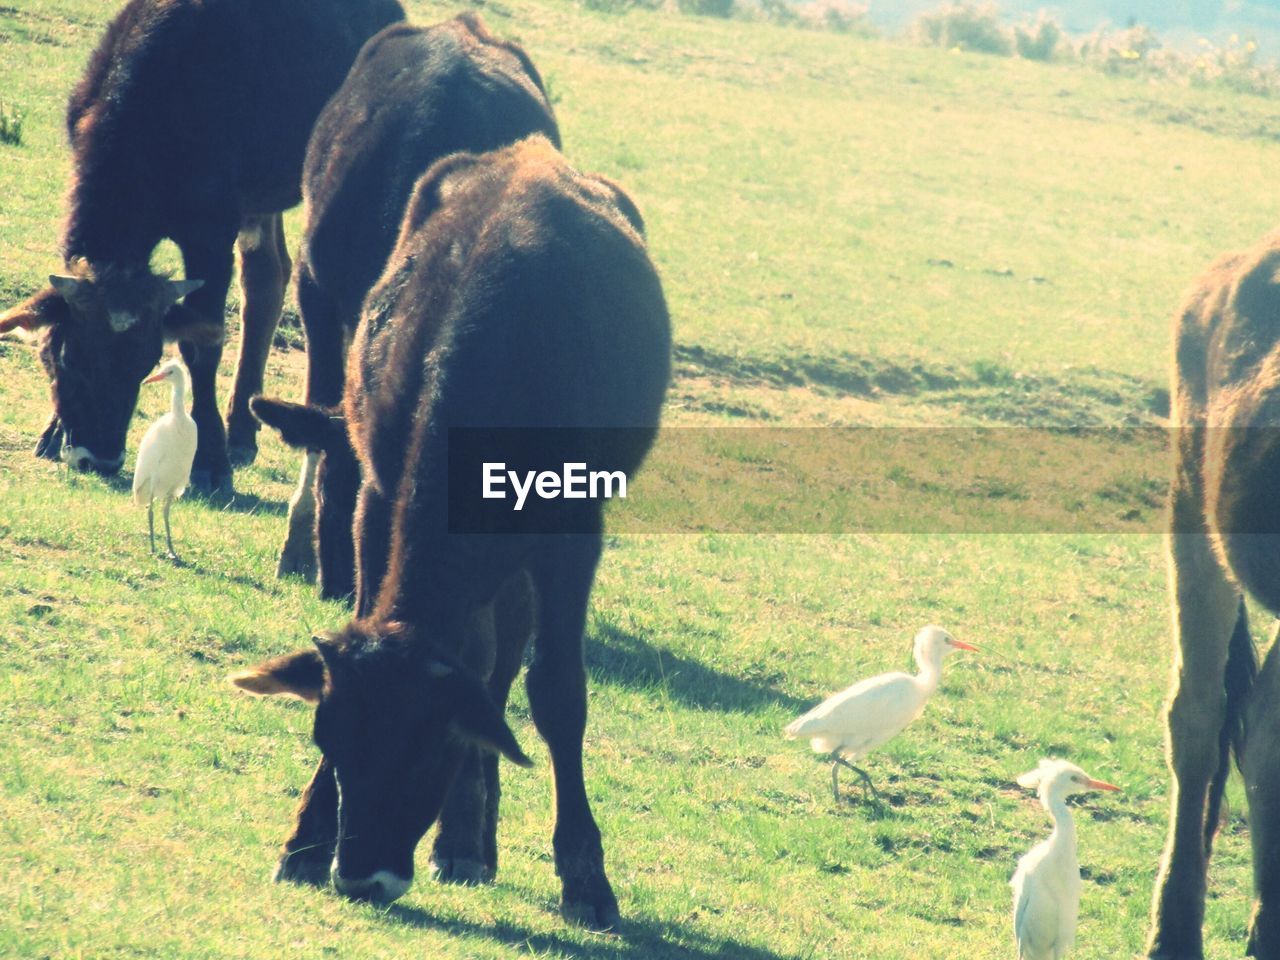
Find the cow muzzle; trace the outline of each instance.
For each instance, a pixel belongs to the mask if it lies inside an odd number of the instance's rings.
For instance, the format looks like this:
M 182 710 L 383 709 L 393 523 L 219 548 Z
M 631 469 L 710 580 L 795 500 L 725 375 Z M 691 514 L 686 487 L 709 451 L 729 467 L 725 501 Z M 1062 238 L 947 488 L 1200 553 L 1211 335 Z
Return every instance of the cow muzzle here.
M 364 900 L 385 904 L 397 900 L 408 890 L 412 881 L 387 870 L 379 870 L 365 878 L 351 878 L 341 876 L 336 861 L 331 869 L 332 882 L 338 891 L 351 899 Z
M 60 459 L 71 468 L 83 471 L 92 471 L 105 475 L 113 475 L 119 471 L 124 461 L 124 452 L 113 458 L 101 458 L 94 454 L 85 447 L 68 445 L 61 448 Z

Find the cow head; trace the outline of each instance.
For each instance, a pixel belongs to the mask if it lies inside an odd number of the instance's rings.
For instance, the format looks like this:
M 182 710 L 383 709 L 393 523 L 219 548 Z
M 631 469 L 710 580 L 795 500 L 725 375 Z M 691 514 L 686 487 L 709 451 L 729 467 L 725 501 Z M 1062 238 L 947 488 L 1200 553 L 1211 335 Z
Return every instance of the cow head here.
M 51 382 L 54 415 L 37 449 L 38 454 L 109 474 L 117 471 L 123 461 L 126 433 L 136 405 L 140 382 L 159 360 L 166 340 L 188 339 L 197 334 L 207 339 L 213 325 L 196 320 L 193 315 L 174 306 L 180 298 L 202 285 L 200 280 L 175 281 L 155 275 L 145 266 L 131 267 L 96 265 L 84 260 L 72 260 L 67 274 L 50 276 L 50 286 L 0 315 L 0 334 L 19 329 L 45 331 L 39 355 Z
M 316 510 L 315 533 L 319 583 L 322 596 L 329 599 L 348 599 L 354 594 L 355 578 L 353 519 L 361 477 L 359 463 L 348 438 L 345 418 L 340 407 L 329 408 L 299 404 L 258 396 L 249 401 L 252 412 L 264 425 L 274 428 L 290 447 L 320 454 L 315 483 Z
M 335 636 L 314 638 L 315 647 L 272 659 L 229 678 L 237 687 L 259 695 L 293 695 L 316 705 L 313 739 L 335 771 L 339 790 L 337 848 L 330 874 L 338 891 L 352 897 L 388 902 L 400 897 L 412 883 L 414 848 L 438 816 L 467 744 L 497 751 L 519 765 L 531 766 L 481 680 L 452 658 L 417 640 L 412 628 L 400 624 L 357 621 Z

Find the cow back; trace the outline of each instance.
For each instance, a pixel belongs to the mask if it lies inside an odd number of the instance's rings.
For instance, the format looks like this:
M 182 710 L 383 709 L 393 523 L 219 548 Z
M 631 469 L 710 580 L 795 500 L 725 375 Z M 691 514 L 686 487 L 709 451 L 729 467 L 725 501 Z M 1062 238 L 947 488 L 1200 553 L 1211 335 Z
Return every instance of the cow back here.
M 467 13 L 432 27 L 395 24 L 369 39 L 346 80 L 318 118 L 306 159 L 304 185 L 307 219 L 302 255 L 308 269 L 341 317 L 357 318 L 361 302 L 381 272 L 394 243 L 414 182 L 435 160 L 459 151 L 485 152 L 540 132 L 559 145 L 559 132 L 539 74 L 522 49 L 493 37 L 475 14 Z

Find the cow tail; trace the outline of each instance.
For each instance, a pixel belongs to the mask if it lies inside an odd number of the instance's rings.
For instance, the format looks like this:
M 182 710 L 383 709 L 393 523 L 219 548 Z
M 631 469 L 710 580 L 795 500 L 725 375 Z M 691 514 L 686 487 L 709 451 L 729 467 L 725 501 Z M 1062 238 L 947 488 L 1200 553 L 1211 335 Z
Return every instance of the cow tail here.
M 1210 849 L 1219 821 L 1220 810 L 1233 755 L 1238 769 L 1245 745 L 1245 703 L 1258 671 L 1256 656 L 1248 625 L 1245 601 L 1241 596 L 1238 615 L 1229 643 L 1228 654 L 1224 675 L 1226 702 L 1223 724 L 1219 736 L 1219 766 L 1211 781 L 1207 802 L 1204 843 L 1206 852 Z

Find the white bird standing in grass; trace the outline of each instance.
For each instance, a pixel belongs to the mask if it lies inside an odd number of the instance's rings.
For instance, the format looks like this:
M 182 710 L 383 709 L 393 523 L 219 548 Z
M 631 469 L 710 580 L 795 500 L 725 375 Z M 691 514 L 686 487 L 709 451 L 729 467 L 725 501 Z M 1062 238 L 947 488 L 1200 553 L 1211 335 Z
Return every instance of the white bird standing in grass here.
M 942 660 L 956 649 L 976 651 L 976 647 L 956 640 L 939 626 L 925 626 L 914 638 L 914 656 L 920 672 L 915 676 L 901 672 L 891 672 L 864 680 L 832 696 L 787 726 L 783 732 L 788 739 L 809 738 L 814 752 L 831 754 L 833 795 L 838 802 L 838 767 L 844 766 L 858 774 L 872 795 L 877 794 L 868 774 L 852 763 L 894 737 L 921 714 L 927 701 L 940 685 Z
M 133 498 L 136 505 L 147 505 L 151 552 L 155 553 L 154 534 L 154 502 L 161 501 L 169 559 L 178 560 L 171 539 L 169 515 L 173 499 L 181 495 L 187 485 L 197 445 L 197 426 L 184 407 L 187 376 L 183 366 L 178 360 L 169 360 L 156 373 L 142 382 L 147 383 L 169 382 L 172 386 L 172 409 L 153 423 L 146 432 L 139 447 L 133 482 Z
M 1015 938 L 1019 960 L 1061 960 L 1073 944 L 1079 909 L 1081 881 L 1074 824 L 1066 802 L 1068 795 L 1089 790 L 1117 791 L 1117 786 L 1089 778 L 1079 767 L 1061 759 L 1044 759 L 1038 768 L 1017 778 L 1020 786 L 1037 789 L 1040 801 L 1053 820 L 1054 829 L 1050 836 L 1022 857 L 1012 878 Z

